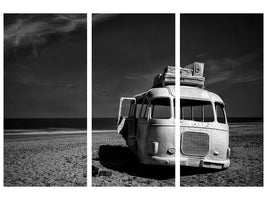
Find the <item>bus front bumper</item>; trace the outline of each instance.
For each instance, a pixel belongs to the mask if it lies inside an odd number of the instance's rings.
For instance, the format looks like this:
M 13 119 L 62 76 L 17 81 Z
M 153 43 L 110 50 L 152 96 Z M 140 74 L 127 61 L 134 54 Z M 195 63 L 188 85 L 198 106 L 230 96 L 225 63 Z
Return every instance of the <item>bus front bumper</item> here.
M 228 159 L 221 161 L 214 160 L 210 160 L 203 158 L 180 158 L 180 166 L 200 167 L 206 168 L 221 169 L 228 168 L 230 165 L 230 159 Z
M 175 166 L 175 157 L 169 158 L 171 157 L 167 157 L 151 156 L 145 156 L 147 157 L 143 160 L 142 164 L 157 165 L 171 166 Z

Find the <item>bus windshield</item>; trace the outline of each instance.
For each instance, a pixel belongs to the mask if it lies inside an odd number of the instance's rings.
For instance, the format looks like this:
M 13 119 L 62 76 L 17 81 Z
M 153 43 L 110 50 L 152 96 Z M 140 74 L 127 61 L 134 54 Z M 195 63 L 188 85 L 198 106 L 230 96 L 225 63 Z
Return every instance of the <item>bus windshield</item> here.
M 202 122 L 213 122 L 214 120 L 214 115 L 212 105 L 210 101 L 197 100 L 187 99 L 181 99 L 180 102 L 180 119 L 183 120 L 190 120 Z
M 151 101 L 152 110 L 151 117 L 155 119 L 167 119 L 171 118 L 171 112 L 170 103 L 170 99 L 168 98 L 156 98 Z

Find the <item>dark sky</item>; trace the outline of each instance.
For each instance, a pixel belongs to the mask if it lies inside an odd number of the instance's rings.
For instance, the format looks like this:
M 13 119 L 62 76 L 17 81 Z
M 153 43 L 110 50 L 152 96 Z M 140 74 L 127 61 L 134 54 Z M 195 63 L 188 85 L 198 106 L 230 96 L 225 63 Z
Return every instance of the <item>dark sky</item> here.
M 204 74 L 206 78 L 206 89 L 214 92 L 220 95 L 226 103 L 226 110 L 229 117 L 263 117 L 263 15 L 259 14 L 196 14 L 181 14 L 181 26 L 180 43 L 181 67 L 196 61 L 201 61 L 205 63 L 205 69 Z
M 93 94 L 92 100 L 93 105 L 92 109 L 93 117 L 117 117 L 120 97 L 127 96 L 131 97 L 136 94 L 143 92 L 152 87 L 154 76 L 162 72 L 165 67 L 169 65 L 175 65 L 175 14 L 124 14 L 120 15 L 110 14 L 103 15 L 99 14 L 93 14 L 93 34 L 92 61 L 93 65 L 92 74 L 93 86 L 92 90 Z
M 4 114 L 6 118 L 75 118 L 86 117 L 86 88 L 87 52 L 86 15 L 66 14 L 28 14 L 24 15 L 20 14 L 6 14 L 4 17 L 4 104 Z

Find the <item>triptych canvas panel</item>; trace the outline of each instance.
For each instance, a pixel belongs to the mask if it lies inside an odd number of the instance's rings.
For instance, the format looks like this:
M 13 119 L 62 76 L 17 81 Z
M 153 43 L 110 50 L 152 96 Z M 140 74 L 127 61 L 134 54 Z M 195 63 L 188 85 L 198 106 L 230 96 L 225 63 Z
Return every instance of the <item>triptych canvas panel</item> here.
M 96 13 L 84 14 L 4 14 L 4 181 L 4 186 L 86 186 L 90 187 L 103 186 L 160 186 L 175 187 L 198 186 L 263 186 L 263 14 L 210 14 L 138 13 L 120 14 Z M 91 49 L 91 60 L 87 59 L 87 49 Z M 180 27 L 176 27 L 176 18 L 179 14 Z M 93 103 L 87 114 L 88 101 Z M 91 38 L 88 38 L 88 29 L 91 25 Z M 175 46 L 176 40 L 180 40 L 180 47 Z M 181 63 L 174 62 L 178 55 Z M 88 81 L 92 86 L 89 91 L 87 85 Z M 87 71 L 91 71 L 91 77 L 87 76 Z M 179 174 L 175 169 L 179 163 Z M 86 124 L 91 124 L 90 131 Z M 87 140 L 89 133 L 92 140 Z M 180 185 L 175 184 L 179 178 Z M 89 39 L 91 46 L 86 45 Z M 91 155 L 87 155 L 90 148 Z M 89 176 L 92 181 L 87 182 Z

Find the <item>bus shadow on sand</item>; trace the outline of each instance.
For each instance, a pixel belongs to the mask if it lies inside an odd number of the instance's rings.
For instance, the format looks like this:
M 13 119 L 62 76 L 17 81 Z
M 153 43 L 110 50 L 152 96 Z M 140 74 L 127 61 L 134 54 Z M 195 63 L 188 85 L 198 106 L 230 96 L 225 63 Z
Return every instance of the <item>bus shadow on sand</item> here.
M 181 166 L 180 169 L 180 174 L 181 178 L 183 176 L 189 176 L 196 175 L 205 174 L 218 172 L 223 170 L 219 169 L 213 169 L 207 168 L 193 167 Z
M 148 165 L 149 166 L 139 164 L 137 157 L 130 151 L 128 147 L 119 146 L 103 145 L 99 147 L 99 160 L 102 165 L 107 168 L 113 170 L 126 173 L 130 175 L 139 177 L 155 179 L 159 180 L 163 180 L 175 178 L 175 167 L 158 166 Z

